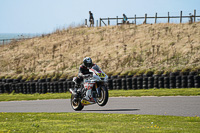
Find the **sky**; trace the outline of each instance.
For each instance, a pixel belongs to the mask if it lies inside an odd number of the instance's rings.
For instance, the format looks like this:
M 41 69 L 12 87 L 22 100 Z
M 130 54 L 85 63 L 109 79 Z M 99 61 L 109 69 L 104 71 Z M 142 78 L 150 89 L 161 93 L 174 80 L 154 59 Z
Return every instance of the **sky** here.
M 167 16 L 168 11 L 172 15 L 179 15 L 182 10 L 183 14 L 187 15 L 194 12 L 194 9 L 196 9 L 198 15 L 200 16 L 200 0 L 97 0 L 36 0 L 0 0 L 0 33 L 37 33 L 41 34 L 46 33 L 50 33 L 58 29 L 62 29 L 63 27 L 67 27 L 71 25 L 77 25 L 84 24 L 85 19 L 89 19 L 89 11 L 93 11 L 92 12 L 94 16 L 95 22 L 100 18 L 115 17 L 117 16 L 122 17 L 123 12 L 129 17 L 134 17 L 135 13 L 138 16 L 144 16 L 145 12 L 150 16 L 155 16 L 156 11 L 160 16 Z

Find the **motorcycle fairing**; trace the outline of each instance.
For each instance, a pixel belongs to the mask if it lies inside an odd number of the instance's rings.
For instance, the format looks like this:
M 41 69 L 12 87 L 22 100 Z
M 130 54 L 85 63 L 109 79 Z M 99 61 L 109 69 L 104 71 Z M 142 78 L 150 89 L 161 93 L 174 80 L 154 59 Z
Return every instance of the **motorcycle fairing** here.
M 86 82 L 85 84 L 84 82 L 84 88 L 87 88 L 88 90 L 92 89 L 95 83 L 90 83 Z

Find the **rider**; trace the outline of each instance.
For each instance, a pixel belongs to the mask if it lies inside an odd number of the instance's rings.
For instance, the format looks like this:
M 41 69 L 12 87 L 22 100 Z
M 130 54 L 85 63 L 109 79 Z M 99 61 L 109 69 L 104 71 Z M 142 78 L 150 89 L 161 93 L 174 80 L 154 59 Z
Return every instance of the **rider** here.
M 80 64 L 78 76 L 73 79 L 74 83 L 75 81 L 74 95 L 75 99 L 76 99 L 78 95 L 77 92 L 78 88 L 80 88 L 80 85 L 83 80 L 83 78 L 87 77 L 89 73 L 90 75 L 91 73 L 90 74 L 89 69 L 93 67 L 95 64 L 92 63 L 92 59 L 90 57 L 86 57 L 83 59 L 83 63 L 81 66 Z

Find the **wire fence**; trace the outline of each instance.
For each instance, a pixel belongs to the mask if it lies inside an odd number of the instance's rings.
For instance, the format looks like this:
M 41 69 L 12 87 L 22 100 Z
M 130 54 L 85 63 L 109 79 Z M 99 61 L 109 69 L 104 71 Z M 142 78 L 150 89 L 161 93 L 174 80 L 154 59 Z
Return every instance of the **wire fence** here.
M 30 38 L 17 38 L 13 39 L 0 39 L 0 45 L 3 45 L 8 44 L 13 41 L 18 41 L 28 39 L 32 39 Z

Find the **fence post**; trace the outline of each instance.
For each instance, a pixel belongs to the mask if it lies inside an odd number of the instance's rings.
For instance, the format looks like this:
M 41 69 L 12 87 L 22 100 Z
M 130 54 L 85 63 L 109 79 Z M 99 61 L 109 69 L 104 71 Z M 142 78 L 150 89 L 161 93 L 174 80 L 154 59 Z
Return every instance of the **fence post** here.
M 180 13 L 180 23 L 182 23 L 182 10 Z
M 99 27 L 101 27 L 101 17 L 99 20 Z
M 148 23 L 147 22 L 147 14 L 145 14 L 145 19 L 144 24 Z
M 118 16 L 116 16 L 116 22 L 118 26 Z
M 155 15 L 155 25 L 157 22 L 157 12 Z
M 108 27 L 110 25 L 109 18 L 108 16 Z
M 168 11 L 168 24 L 170 22 L 170 18 L 169 13 Z
M 196 10 L 194 10 L 194 23 L 196 20 Z
M 87 26 L 87 19 L 85 19 L 85 26 Z
M 98 20 L 96 20 L 96 27 L 98 27 Z
M 135 16 L 135 26 L 136 24 L 136 14 Z

